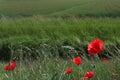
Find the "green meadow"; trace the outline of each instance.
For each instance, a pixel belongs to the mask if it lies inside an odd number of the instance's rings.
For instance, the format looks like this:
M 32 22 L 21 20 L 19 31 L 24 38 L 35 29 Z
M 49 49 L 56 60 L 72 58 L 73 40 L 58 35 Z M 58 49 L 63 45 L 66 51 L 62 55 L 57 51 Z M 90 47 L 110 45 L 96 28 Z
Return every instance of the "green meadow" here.
M 98 17 L 103 16 L 101 17 L 109 16 L 107 17 L 111 16 L 115 17 L 120 16 L 119 13 L 120 15 L 120 4 L 119 6 L 120 1 L 118 0 L 0 0 L 0 14 L 3 15 L 15 17 L 16 16 L 27 16 L 36 15 L 53 16 L 58 16 L 56 17 L 60 16 L 64 17 L 71 16 L 80 16 L 78 17 L 85 16 L 94 16 Z
M 77 80 L 76 77 L 80 80 L 84 77 L 84 74 L 88 71 L 94 71 L 95 75 L 89 80 L 120 80 L 120 36 L 120 0 L 0 0 L 0 65 L 0 80 Z M 101 54 L 97 55 L 89 56 L 88 54 L 87 47 L 89 43 L 97 38 L 101 39 L 104 43 L 104 48 Z M 5 71 L 4 68 L 12 59 L 15 59 L 17 65 L 14 71 Z M 76 57 L 79 56 L 83 59 L 81 63 L 78 67 L 71 60 Z M 66 68 L 73 67 L 73 72 L 68 75 L 65 74 Z M 106 57 L 109 64 L 103 62 L 103 57 Z

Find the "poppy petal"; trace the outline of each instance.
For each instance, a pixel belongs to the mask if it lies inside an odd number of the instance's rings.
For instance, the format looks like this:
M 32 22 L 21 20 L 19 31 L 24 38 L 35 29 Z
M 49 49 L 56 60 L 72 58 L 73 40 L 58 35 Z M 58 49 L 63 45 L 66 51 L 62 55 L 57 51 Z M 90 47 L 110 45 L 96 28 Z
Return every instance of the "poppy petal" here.
M 72 68 L 68 68 L 66 71 L 66 75 L 72 73 Z
M 73 59 L 73 61 L 76 65 L 80 65 L 81 63 L 81 58 L 79 57 L 77 57 Z
M 88 44 L 88 53 L 91 55 L 98 54 L 102 52 L 103 50 L 103 45 L 104 45 L 103 41 L 99 40 L 101 39 L 97 39 L 95 40 L 94 40 Z

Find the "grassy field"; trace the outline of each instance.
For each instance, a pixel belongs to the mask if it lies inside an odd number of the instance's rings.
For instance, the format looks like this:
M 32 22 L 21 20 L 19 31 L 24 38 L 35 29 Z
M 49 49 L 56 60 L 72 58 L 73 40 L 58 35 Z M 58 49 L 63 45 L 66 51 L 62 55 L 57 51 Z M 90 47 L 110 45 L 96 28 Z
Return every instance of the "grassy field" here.
M 120 19 L 118 18 L 83 18 L 79 19 L 75 18 L 64 19 L 60 18 L 50 18 L 38 16 L 33 16 L 35 17 L 23 18 L 9 18 L 3 17 L 0 21 L 0 47 L 1 45 L 0 52 L 1 56 L 0 57 L 1 60 L 10 60 L 15 57 L 17 57 L 17 67 L 14 71 L 10 72 L 6 72 L 3 67 L 9 63 L 1 62 L 1 69 L 0 75 L 1 75 L 0 79 L 3 80 L 9 80 L 7 79 L 14 80 L 72 80 L 79 76 L 80 80 L 84 75 L 86 71 L 94 71 L 95 73 L 95 77 L 91 80 L 119 80 L 120 78 L 119 73 L 120 75 L 120 70 L 118 62 L 120 61 L 120 48 L 119 44 L 120 40 L 119 36 L 120 34 L 119 30 L 120 26 Z M 103 40 L 105 44 L 105 47 L 103 52 L 102 55 L 107 56 L 110 62 L 110 64 L 104 64 L 103 61 L 96 56 L 91 62 L 91 60 L 89 61 L 86 55 L 87 53 L 87 49 L 86 48 L 89 42 L 97 38 L 99 38 Z M 71 59 L 72 59 L 76 56 L 80 55 L 83 54 L 82 56 L 83 60 L 82 64 L 78 67 L 73 64 L 72 65 Z M 65 71 L 68 67 L 72 67 L 71 66 L 74 68 L 73 73 L 69 75 L 65 75 Z M 109 68 L 112 67 L 114 72 L 110 71 Z M 113 56 L 111 56 L 107 55 L 109 54 Z M 117 57 L 115 55 L 116 53 Z M 80 72 L 80 74 L 77 73 Z
M 20 1 L 16 0 L 0 0 L 0 15 L 3 16 L 3 15 L 15 17 L 18 16 L 18 17 L 23 16 L 39 15 L 50 16 L 60 16 L 64 17 L 71 16 L 93 16 L 97 17 L 108 16 L 115 17 L 120 16 L 120 7 L 119 3 L 120 5 L 120 0 L 18 0 Z
M 77 77 L 81 80 L 84 75 L 87 71 L 94 71 L 95 73 L 94 77 L 89 80 L 120 80 L 120 63 L 119 65 L 120 59 L 120 31 L 119 33 L 120 27 L 120 0 L 0 0 L 0 65 L 1 63 L 0 70 L 0 80 L 77 80 L 76 77 Z M 104 48 L 103 52 L 99 55 L 90 56 L 88 55 L 87 46 L 90 42 L 97 38 L 103 40 L 104 44 Z M 17 66 L 14 71 L 8 71 L 8 72 L 4 70 L 4 66 L 8 64 L 14 58 L 16 58 L 16 62 Z M 71 60 L 77 56 L 80 56 L 82 59 L 82 64 L 77 67 Z M 74 68 L 72 73 L 68 75 L 65 74 L 65 70 L 70 67 Z M 106 57 L 109 64 L 104 63 L 102 59 L 104 57 Z
M 17 46 L 19 43 L 19 45 L 23 43 L 32 44 L 53 44 L 60 44 L 74 46 L 86 45 L 92 40 L 98 38 L 102 39 L 106 44 L 106 45 L 119 43 L 120 41 L 119 35 L 120 35 L 119 31 L 120 25 L 120 18 L 83 18 L 79 19 L 75 18 L 64 19 L 60 18 L 50 18 L 38 16 L 33 16 L 35 17 L 23 18 L 13 18 L 15 19 L 7 18 L 3 17 L 0 21 L 0 47 L 2 48 L 3 45 L 8 44 L 12 44 Z
M 86 60 L 86 58 L 83 58 L 82 63 L 80 66 L 77 66 L 72 63 L 71 60 L 63 60 L 59 58 L 55 57 L 57 58 L 49 58 L 46 56 L 48 58 L 43 59 L 42 63 L 40 59 L 37 59 L 39 60 L 33 62 L 32 60 L 30 63 L 30 60 L 21 60 L 21 62 L 17 62 L 17 67 L 14 71 L 10 72 L 7 72 L 3 70 L 3 66 L 4 66 L 8 63 L 4 64 L 6 63 L 1 63 L 0 70 L 1 71 L 0 74 L 1 75 L 0 79 L 3 80 L 9 80 L 7 79 L 14 80 L 76 80 L 76 76 L 77 77 L 81 80 L 81 79 L 87 71 L 94 71 L 95 73 L 94 77 L 91 79 L 89 80 L 120 80 L 120 75 L 119 77 L 120 72 L 120 68 L 119 65 L 120 67 L 119 61 L 120 61 L 118 57 L 112 60 L 108 60 L 110 61 L 110 64 L 106 64 L 99 60 L 91 61 Z M 70 67 L 74 68 L 72 73 L 68 75 L 65 74 L 65 70 Z M 114 70 L 110 70 L 111 67 Z
M 60 18 L 49 18 L 37 16 L 33 16 L 35 17 L 23 18 L 13 18 L 15 19 L 5 18 L 0 19 L 0 38 L 1 42 L 2 40 L 4 41 L 8 39 L 12 41 L 12 38 L 16 39 L 20 37 L 21 39 L 22 40 L 27 39 L 27 38 L 32 40 L 33 39 L 35 38 L 40 40 L 40 38 L 43 42 L 49 40 L 54 40 L 58 41 L 67 40 L 76 41 L 74 40 L 79 39 L 81 44 L 83 43 L 83 44 L 88 41 L 90 41 L 96 38 L 99 38 L 105 41 L 112 42 L 114 42 L 119 41 L 119 37 L 120 33 L 119 34 L 120 22 L 120 18 L 83 18 L 79 19 L 75 18 L 64 19 Z

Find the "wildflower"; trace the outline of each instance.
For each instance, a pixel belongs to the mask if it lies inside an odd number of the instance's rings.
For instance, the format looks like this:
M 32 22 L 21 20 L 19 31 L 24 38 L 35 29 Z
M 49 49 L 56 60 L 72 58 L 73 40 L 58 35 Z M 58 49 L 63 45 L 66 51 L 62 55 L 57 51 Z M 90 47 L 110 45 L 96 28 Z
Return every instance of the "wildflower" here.
M 13 61 L 11 61 L 9 65 L 6 65 L 4 69 L 7 71 L 10 71 L 15 69 L 16 65 L 17 64 Z
M 6 65 L 4 69 L 4 70 L 9 71 L 10 71 L 10 66 L 8 65 Z
M 103 41 L 99 40 L 101 39 L 97 39 L 88 44 L 88 53 L 91 55 L 98 54 L 102 52 L 103 50 L 103 45 L 104 45 Z
M 76 65 L 80 65 L 81 63 L 81 58 L 79 57 L 77 57 L 73 59 L 73 61 Z
M 66 71 L 66 75 L 70 74 L 71 72 L 72 74 L 72 68 L 68 68 Z
M 89 79 L 93 77 L 94 76 L 94 72 L 86 72 L 86 75 L 85 73 L 84 78 L 88 78 Z
M 10 66 L 11 66 L 11 70 L 14 70 L 16 66 L 16 63 L 13 61 L 11 61 Z

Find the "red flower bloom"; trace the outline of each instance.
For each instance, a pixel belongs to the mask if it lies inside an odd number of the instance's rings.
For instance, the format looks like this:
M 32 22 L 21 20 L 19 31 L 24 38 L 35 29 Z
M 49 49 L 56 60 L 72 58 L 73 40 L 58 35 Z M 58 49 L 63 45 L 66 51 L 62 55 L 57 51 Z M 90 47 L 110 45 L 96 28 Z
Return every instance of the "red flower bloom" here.
M 5 66 L 5 68 L 3 68 L 7 71 L 10 71 L 15 69 L 16 65 L 16 64 L 13 60 L 12 62 L 11 60 L 10 65 Z
M 77 65 L 81 64 L 81 58 L 79 57 L 77 57 L 73 59 L 73 62 Z
M 89 79 L 93 77 L 94 76 L 94 72 L 87 72 L 84 76 L 84 78 L 88 78 Z
M 10 71 L 10 66 L 8 65 L 6 65 L 4 69 L 7 71 Z
M 102 43 L 104 42 L 99 39 L 97 39 L 93 41 L 88 45 L 88 53 L 91 55 L 98 54 L 102 52 L 104 43 Z
M 68 68 L 66 71 L 66 75 L 72 73 L 72 68 Z
M 13 61 L 12 60 L 10 64 L 11 70 L 14 70 L 16 66 L 16 63 Z

